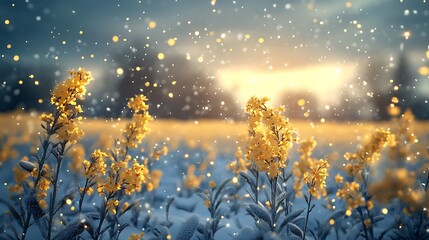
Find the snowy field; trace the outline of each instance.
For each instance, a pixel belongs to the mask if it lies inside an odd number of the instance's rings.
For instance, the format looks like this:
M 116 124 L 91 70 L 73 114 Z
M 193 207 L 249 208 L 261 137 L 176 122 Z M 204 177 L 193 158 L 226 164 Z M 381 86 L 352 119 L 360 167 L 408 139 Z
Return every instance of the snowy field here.
M 185 224 L 190 232 L 192 239 L 202 238 L 207 225 L 211 220 L 209 211 L 200 195 L 202 191 L 211 189 L 209 182 L 213 181 L 219 186 L 225 179 L 231 179 L 221 196 L 222 200 L 219 210 L 221 227 L 214 235 L 215 239 L 250 239 L 260 237 L 254 220 L 246 210 L 246 206 L 254 201 L 248 196 L 249 186 L 243 178 L 227 170 L 226 166 L 235 160 L 234 153 L 238 145 L 245 150 L 246 123 L 230 123 L 209 120 L 189 121 L 155 120 L 150 124 L 151 132 L 138 149 L 133 150 L 128 153 L 141 160 L 149 156 L 151 151 L 159 149 L 163 146 L 168 147 L 168 153 L 155 162 L 151 168 L 161 170 L 162 174 L 158 187 L 149 192 L 145 188 L 140 192 L 124 197 L 119 205 L 126 203 L 135 203 L 135 207 L 121 216 L 119 220 L 119 224 L 128 224 L 118 239 L 126 239 L 132 233 L 145 232 L 145 238 L 160 238 L 183 239 Z M 319 143 L 313 154 L 314 158 L 327 159 L 330 164 L 329 176 L 327 180 L 327 196 L 315 201 L 315 207 L 309 220 L 309 229 L 316 232 L 321 228 L 316 226 L 316 220 L 329 229 L 327 239 L 343 238 L 350 233 L 354 223 L 353 215 L 349 217 L 331 207 L 341 209 L 345 204 L 335 197 L 337 189 L 334 179 L 337 173 L 343 173 L 342 166 L 346 161 L 343 156 L 347 151 L 353 152 L 361 141 L 372 129 L 381 127 L 390 128 L 393 122 L 369 123 L 342 123 L 328 122 L 322 123 L 292 122 L 302 138 L 313 137 Z M 10 197 L 14 195 L 8 190 L 15 180 L 13 169 L 21 158 L 31 155 L 32 147 L 37 145 L 36 136 L 41 129 L 38 125 L 39 120 L 35 116 L 18 113 L 1 115 L 1 121 L 5 126 L 2 131 L 4 141 L 2 147 L 8 138 L 17 138 L 9 147 L 17 152 L 3 161 L 0 169 L 2 186 L 1 190 L 2 202 L 14 203 Z M 87 157 L 96 148 L 109 146 L 120 133 L 126 121 L 111 121 L 86 119 L 82 127 L 86 136 L 78 143 L 83 147 Z M 96 192 L 85 199 L 81 215 L 77 214 L 78 195 L 65 205 L 56 215 L 54 232 L 59 233 L 67 223 L 75 221 L 78 217 L 87 221 L 94 226 L 97 221 L 96 211 L 102 200 Z M 76 190 L 77 184 L 83 186 L 82 177 L 69 166 L 73 164 L 73 156 L 67 156 L 61 170 L 59 182 L 58 199 Z M 414 151 L 419 152 L 418 161 L 427 161 L 425 148 L 429 138 L 427 122 L 417 122 L 413 127 L 419 139 L 419 143 L 413 146 Z M 382 220 L 381 228 L 375 227 L 376 235 L 386 227 L 401 208 L 393 198 L 388 204 L 375 203 L 374 214 L 384 216 L 381 212 L 385 208 L 389 210 L 387 220 Z M 289 210 L 294 211 L 307 208 L 303 198 L 294 198 L 293 176 L 286 187 L 291 205 Z M 2 216 L 1 226 L 4 231 L 11 233 L 10 222 L 13 217 L 6 205 L 2 203 L 1 211 L 7 213 Z M 260 203 L 265 204 L 269 192 L 267 178 L 262 178 Z M 296 143 L 291 151 L 286 172 L 290 172 L 294 162 L 299 160 Z M 37 222 L 29 227 L 29 239 L 42 239 Z M 296 226 L 303 228 L 304 211 L 296 222 Z M 89 239 L 91 234 L 84 230 L 80 238 Z M 337 223 L 328 225 L 334 214 Z M 410 168 L 414 168 L 422 164 L 414 161 Z M 384 150 L 382 159 L 386 160 L 389 156 Z M 383 167 L 381 165 L 375 172 L 380 175 Z M 417 175 L 423 179 L 423 172 L 416 170 Z M 17 224 L 12 223 L 19 233 L 20 228 Z M 195 166 L 195 172 L 190 172 L 190 166 Z M 107 231 L 103 239 L 109 239 Z M 292 232 L 287 234 L 296 237 Z M 339 229 L 346 229 L 345 233 Z M 311 239 L 315 236 L 307 235 Z M 2 153 L 7 151 L 3 148 Z

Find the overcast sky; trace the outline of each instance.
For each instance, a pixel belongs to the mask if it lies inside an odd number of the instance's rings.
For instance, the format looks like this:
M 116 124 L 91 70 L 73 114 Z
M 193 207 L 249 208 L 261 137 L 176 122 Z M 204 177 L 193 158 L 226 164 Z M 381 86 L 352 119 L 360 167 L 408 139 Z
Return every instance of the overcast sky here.
M 312 67 L 335 66 L 339 69 L 366 64 L 369 59 L 378 58 L 388 61 L 396 58 L 401 50 L 407 53 L 416 70 L 419 66 L 428 65 L 426 55 L 429 43 L 429 3 L 424 0 L 353 0 L 349 1 L 329 0 L 302 0 L 298 1 L 260 0 L 129 0 L 125 1 L 101 0 L 12 1 L 2 0 L 0 4 L 1 23 L 0 28 L 0 61 L 8 61 L 18 68 L 24 64 L 36 64 L 41 63 L 56 64 L 62 73 L 66 69 L 85 66 L 101 76 L 104 71 L 116 72 L 112 67 L 113 55 L 124 48 L 135 48 L 135 43 L 143 43 L 148 45 L 133 50 L 143 52 L 163 53 L 165 60 L 172 56 L 178 56 L 216 75 L 233 70 L 262 73 L 285 72 Z M 114 43 L 113 36 L 118 36 L 118 42 Z

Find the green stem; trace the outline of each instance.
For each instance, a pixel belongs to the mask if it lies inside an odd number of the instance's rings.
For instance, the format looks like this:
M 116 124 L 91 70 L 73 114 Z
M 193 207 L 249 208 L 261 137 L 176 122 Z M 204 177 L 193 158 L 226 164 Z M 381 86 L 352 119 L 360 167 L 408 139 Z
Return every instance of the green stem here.
M 312 196 L 313 195 L 309 194 L 309 199 L 307 203 L 307 210 L 305 222 L 303 234 L 303 238 L 301 239 L 305 240 L 307 229 L 309 218 L 310 210 L 311 206 Z
M 85 185 L 82 191 L 79 201 L 78 214 L 80 214 L 82 209 L 82 206 L 86 192 L 88 189 L 89 178 L 87 178 L 85 184 Z
M 364 195 L 365 204 L 365 208 L 367 215 L 368 219 L 372 220 L 371 221 L 369 228 L 370 238 L 368 239 L 374 239 L 374 235 L 372 223 L 373 218 L 370 210 L 369 209 L 367 192 L 368 180 L 367 175 L 369 175 L 370 171 L 370 170 L 369 166 L 366 166 L 363 171 L 363 176 L 362 174 L 363 180 L 363 187 L 362 192 Z M 365 219 L 363 217 L 363 212 L 361 211 L 362 214 L 361 214 L 363 225 L 364 223 L 364 227 L 365 231 L 366 229 L 364 222 Z
M 271 187 L 271 217 L 272 221 L 271 226 L 272 231 L 274 231 L 276 226 L 276 215 L 277 211 L 276 206 L 277 186 L 277 177 L 273 178 L 275 179 L 270 179 Z
M 54 210 L 58 185 L 58 181 L 60 170 L 62 159 L 63 156 L 66 143 L 60 145 L 62 145 L 61 154 L 60 152 L 57 161 L 57 166 L 53 183 L 53 190 L 52 197 L 50 203 L 49 213 L 48 226 L 48 234 L 47 239 L 50 240 L 51 238 L 53 224 Z
M 30 214 L 27 210 L 26 217 L 24 224 L 23 229 L 21 236 L 21 240 L 25 240 L 27 233 L 27 229 L 28 229 L 31 217 L 31 212 Z
M 361 207 L 357 207 L 359 208 L 357 209 L 360 217 L 361 218 L 361 222 L 364 230 L 365 238 L 367 240 L 369 240 L 370 239 L 368 233 L 365 223 L 364 224 L 365 219 L 363 214 L 362 209 Z
M 256 180 L 255 193 L 255 203 L 258 204 L 258 199 L 259 201 L 258 196 L 259 180 L 259 171 L 256 170 L 256 174 L 255 176 Z
M 103 207 L 105 208 L 101 215 L 100 218 L 99 224 L 95 233 L 94 239 L 97 240 L 98 240 L 98 239 L 100 235 L 101 228 L 104 221 L 105 217 L 107 214 L 108 209 L 106 209 L 107 206 L 106 206 Z M 108 198 L 106 202 L 106 205 L 107 205 L 107 201 L 108 202 L 110 198 Z
M 41 165 L 39 164 L 37 171 L 37 176 L 35 180 L 34 181 L 34 185 L 33 187 L 35 191 L 37 187 L 37 185 L 42 177 L 42 174 L 43 166 L 46 161 L 50 155 L 48 152 L 49 145 L 44 145 L 43 148 L 42 158 L 41 158 L 39 163 L 43 163 Z M 26 214 L 26 218 L 24 224 L 22 228 L 21 240 L 24 240 L 27 236 L 27 231 L 30 226 L 31 215 L 32 214 L 28 212 L 27 207 L 25 208 Z M 50 142 L 51 136 L 54 134 L 49 131 L 46 132 L 47 135 L 45 140 L 46 142 Z M 55 126 L 56 121 L 55 119 L 53 126 Z

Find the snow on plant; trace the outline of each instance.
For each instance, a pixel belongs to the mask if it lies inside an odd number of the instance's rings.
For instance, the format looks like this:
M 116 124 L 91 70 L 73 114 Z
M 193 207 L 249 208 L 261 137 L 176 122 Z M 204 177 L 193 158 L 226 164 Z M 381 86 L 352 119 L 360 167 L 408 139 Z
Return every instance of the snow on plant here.
M 141 94 L 131 97 L 127 105 L 133 116 L 121 130 L 119 139 L 100 137 L 100 143 L 87 145 L 83 139 L 82 118 L 83 107 L 81 103 L 85 96 L 87 84 L 92 80 L 91 74 L 82 69 L 70 72 L 70 77 L 53 89 L 51 100 L 54 110 L 40 115 L 43 130 L 34 156 L 20 156 L 20 141 L 29 141 L 28 135 L 25 139 L 7 136 L 0 141 L 0 167 L 12 163 L 11 158 L 21 158 L 11 169 L 15 181 L 7 187 L 10 199 L 0 201 L 8 209 L 3 219 L 1 237 L 8 239 L 25 239 L 35 231 L 45 239 L 123 239 L 124 229 L 133 228 L 128 234 L 129 239 L 216 239 L 233 225 L 234 229 L 227 232 L 238 239 L 328 239 L 334 230 L 337 237 L 376 239 L 392 238 L 407 239 L 427 239 L 429 166 L 419 159 L 423 153 L 414 151 L 417 137 L 413 130 L 414 118 L 410 111 L 392 121 L 393 125 L 388 131 L 377 127 L 356 151 L 344 153 L 346 161 L 340 170 L 333 168 L 336 162 L 315 157 L 323 150 L 312 136 L 299 142 L 296 155 L 291 145 L 298 141 L 296 131 L 285 116 L 283 107 L 272 108 L 268 104 L 268 98 L 251 97 L 244 108 L 248 115 L 247 136 L 243 144 L 245 148 L 238 147 L 235 153 L 226 156 L 223 163 L 216 150 L 203 142 L 201 149 L 191 147 L 191 156 L 182 146 L 170 155 L 178 154 L 180 160 L 170 169 L 178 173 L 173 185 L 158 191 L 164 173 L 158 166 L 171 164 L 160 159 L 169 154 L 170 142 L 159 144 L 152 138 L 147 145 L 142 146 L 150 131 L 149 124 L 153 119 L 149 112 L 148 98 Z M 254 225 L 242 225 L 241 215 L 251 219 Z M 388 147 L 391 161 L 385 161 L 383 150 Z M 226 175 L 218 175 L 218 165 L 226 168 Z M 325 209 L 321 203 L 321 197 L 329 200 Z M 385 169 L 375 173 L 375 166 Z M 201 197 L 203 201 L 194 200 L 195 195 Z M 159 211 L 165 211 L 165 216 L 159 215 Z
M 345 170 L 348 175 L 347 180 L 343 182 L 343 177 L 338 176 L 336 178 L 339 183 L 343 183 L 343 186 L 338 189 L 336 196 L 340 199 L 344 199 L 346 203 L 346 213 L 348 216 L 352 215 L 355 210 L 358 213 L 359 219 L 361 225 L 357 225 L 355 233 L 363 232 L 366 239 L 375 239 L 374 226 L 375 217 L 373 212 L 374 204 L 372 199 L 372 195 L 367 191 L 370 183 L 371 171 L 371 167 L 380 160 L 382 149 L 388 145 L 393 146 L 395 143 L 395 136 L 388 131 L 381 129 L 375 129 L 368 140 L 363 143 L 355 153 L 346 153 L 345 157 L 348 162 L 345 166 Z

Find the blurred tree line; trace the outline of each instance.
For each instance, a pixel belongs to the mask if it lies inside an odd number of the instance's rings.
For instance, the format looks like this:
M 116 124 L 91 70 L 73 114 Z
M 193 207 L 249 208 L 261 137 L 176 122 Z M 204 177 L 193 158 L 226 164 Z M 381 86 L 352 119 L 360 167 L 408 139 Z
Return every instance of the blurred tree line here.
M 85 99 L 85 115 L 111 118 L 132 116 L 127 107 L 128 99 L 136 94 L 143 94 L 148 96 L 151 114 L 158 118 L 192 119 L 199 118 L 238 119 L 243 117 L 242 112 L 231 94 L 220 89 L 215 78 L 205 69 L 200 69 L 183 58 L 173 54 L 164 60 L 159 60 L 154 52 L 138 50 L 144 48 L 143 43 L 137 43 L 132 47 L 123 49 L 113 54 L 113 60 L 110 67 L 111 71 L 103 74 L 102 79 L 97 79 L 97 89 L 92 91 L 92 96 Z M 49 108 L 50 92 L 57 82 L 61 82 L 65 75 L 54 66 L 46 65 L 27 66 L 23 64 L 5 63 L 0 65 L 0 73 L 2 85 L 0 89 L 0 112 L 10 111 L 16 109 L 45 111 Z M 117 68 L 121 68 L 124 72 L 120 74 L 115 73 Z M 36 77 L 30 79 L 29 74 Z
M 392 117 L 402 114 L 407 109 L 411 109 L 417 119 L 429 119 L 429 110 L 428 95 L 417 94 L 418 82 L 418 77 L 411 68 L 408 60 L 405 54 L 401 52 L 394 67 L 390 68 L 389 63 L 380 59 L 372 60 L 360 71 L 364 73 L 353 85 L 359 90 L 350 89 L 346 87 L 340 92 L 338 102 L 327 107 L 318 105 L 317 98 L 310 92 L 286 92 L 283 97 L 281 103 L 286 105 L 287 115 L 292 118 L 316 120 L 320 120 L 321 118 L 345 121 L 358 120 L 388 120 Z
M 242 119 L 244 115 L 231 94 L 220 89 L 213 74 L 202 68 L 174 54 L 169 54 L 168 58 L 159 60 L 154 52 L 139 50 L 144 48 L 142 43 L 137 43 L 132 47 L 123 49 L 113 54 L 110 71 L 104 74 L 101 79 L 97 79 L 98 85 L 92 96 L 86 99 L 86 114 L 91 116 L 108 117 L 126 117 L 131 115 L 126 106 L 128 99 L 136 94 L 145 94 L 149 99 L 151 114 L 159 118 L 193 119 L 197 118 Z M 361 71 L 365 72 L 357 81 L 353 83 L 358 90 L 352 90 L 345 88 L 339 94 L 338 102 L 327 107 L 319 104 L 316 96 L 309 91 L 291 92 L 285 92 L 280 102 L 286 106 L 286 113 L 289 118 L 318 120 L 322 118 L 346 121 L 353 120 L 386 120 L 410 108 L 418 119 L 429 119 L 429 110 L 426 96 L 420 96 L 416 93 L 417 79 L 412 70 L 405 54 L 401 54 L 393 68 L 389 67 L 388 63 L 379 59 L 373 60 Z M 30 66 L 5 62 L 0 65 L 0 112 L 17 109 L 45 111 L 49 108 L 50 93 L 56 82 L 62 81 L 64 74 L 58 66 L 34 63 Z M 116 68 L 123 68 L 123 74 L 116 74 Z

